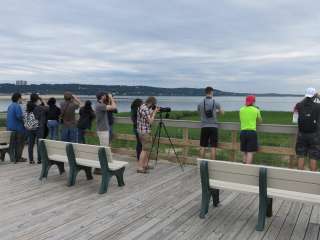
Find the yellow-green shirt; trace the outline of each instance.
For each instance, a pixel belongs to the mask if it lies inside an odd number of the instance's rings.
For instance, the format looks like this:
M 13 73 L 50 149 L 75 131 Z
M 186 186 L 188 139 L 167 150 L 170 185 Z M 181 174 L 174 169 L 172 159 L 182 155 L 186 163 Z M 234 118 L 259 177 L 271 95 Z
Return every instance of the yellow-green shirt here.
M 260 111 L 257 107 L 253 106 L 243 106 L 240 110 L 239 114 L 240 116 L 241 130 L 252 130 L 256 131 L 257 119 L 261 119 L 262 120 Z

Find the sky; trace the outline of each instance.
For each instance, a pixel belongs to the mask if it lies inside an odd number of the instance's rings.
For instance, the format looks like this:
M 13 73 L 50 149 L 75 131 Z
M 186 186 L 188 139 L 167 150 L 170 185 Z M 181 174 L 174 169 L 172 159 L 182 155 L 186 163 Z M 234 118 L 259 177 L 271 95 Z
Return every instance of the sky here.
M 192 87 L 201 88 L 209 85 L 221 90 L 239 92 L 250 92 L 303 93 L 305 88 L 312 86 L 320 90 L 320 1 L 298 0 L 134 0 L 0 0 L 0 83 L 13 82 L 19 79 L 26 80 L 30 83 L 72 83 L 114 85 L 144 85 L 160 87 Z

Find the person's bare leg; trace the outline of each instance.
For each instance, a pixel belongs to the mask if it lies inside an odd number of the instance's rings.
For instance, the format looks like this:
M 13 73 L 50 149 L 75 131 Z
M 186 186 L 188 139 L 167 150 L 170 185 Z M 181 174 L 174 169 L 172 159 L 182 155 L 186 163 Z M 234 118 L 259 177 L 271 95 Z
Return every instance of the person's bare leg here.
M 253 160 L 253 152 L 247 152 L 246 156 L 247 154 L 246 163 L 248 164 L 252 164 Z
M 313 159 L 310 159 L 310 167 L 311 171 L 317 171 L 317 161 Z
M 147 155 L 146 156 L 146 151 L 142 151 L 140 155 L 140 158 L 138 164 L 138 170 L 144 170 L 145 159 Z
M 246 164 L 247 162 L 247 152 L 243 152 L 243 163 Z
M 298 163 L 298 169 L 300 170 L 304 170 L 304 158 L 300 157 L 299 156 Z
M 211 148 L 211 158 L 212 160 L 216 160 L 216 148 Z
M 201 158 L 205 158 L 205 149 L 206 148 L 202 147 L 200 149 L 200 156 Z

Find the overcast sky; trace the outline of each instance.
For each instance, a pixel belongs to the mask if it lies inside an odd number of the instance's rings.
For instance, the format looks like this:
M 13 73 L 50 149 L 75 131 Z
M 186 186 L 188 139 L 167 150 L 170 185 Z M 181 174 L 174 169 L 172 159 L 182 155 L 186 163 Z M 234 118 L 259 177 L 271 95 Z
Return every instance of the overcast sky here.
M 202 87 L 209 85 L 224 91 L 302 93 L 307 86 L 313 86 L 320 90 L 320 1 L 298 0 L 155 0 L 0 0 L 0 83 L 13 82 L 18 79 L 23 79 L 33 83 L 75 83 L 135 85 L 146 85 L 164 87 Z

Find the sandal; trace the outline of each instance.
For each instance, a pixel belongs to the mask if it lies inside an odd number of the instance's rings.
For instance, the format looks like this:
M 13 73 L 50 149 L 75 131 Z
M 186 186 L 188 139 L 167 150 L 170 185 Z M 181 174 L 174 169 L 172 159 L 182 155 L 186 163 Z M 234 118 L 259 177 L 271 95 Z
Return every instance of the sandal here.
M 31 164 L 35 164 L 36 163 L 32 160 L 28 162 Z

